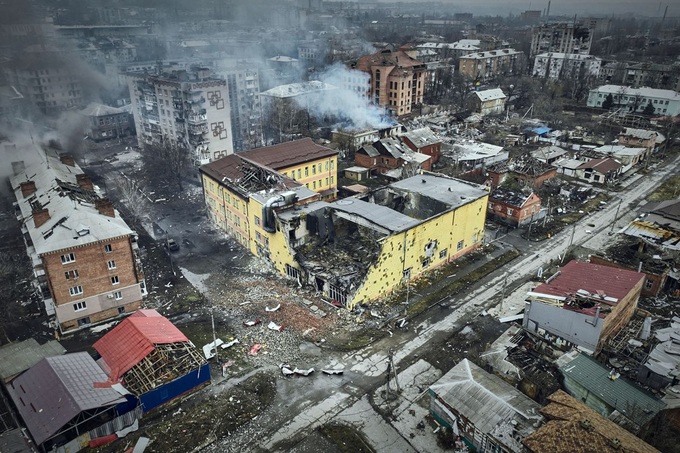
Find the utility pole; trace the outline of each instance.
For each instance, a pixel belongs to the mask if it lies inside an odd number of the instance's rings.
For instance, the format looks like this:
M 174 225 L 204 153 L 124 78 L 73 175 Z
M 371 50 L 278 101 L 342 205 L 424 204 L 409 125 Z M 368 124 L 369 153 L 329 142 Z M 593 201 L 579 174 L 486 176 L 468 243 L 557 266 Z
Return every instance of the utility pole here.
M 215 353 L 215 363 L 219 364 L 218 347 L 217 349 L 216 338 L 215 328 L 214 315 L 214 301 L 211 301 L 211 323 L 212 327 L 213 345 Z
M 547 212 L 545 216 L 544 217 L 543 225 L 541 226 L 545 227 L 547 220 L 550 214 L 550 200 L 549 198 L 548 203 Z
M 505 297 L 507 282 L 508 275 L 506 272 L 504 279 L 502 289 L 501 298 L 499 306 L 499 315 L 501 315 L 502 314 L 503 304 Z
M 620 207 L 623 200 L 624 199 L 620 199 L 618 204 L 617 207 L 614 219 L 612 222 L 611 226 L 610 235 L 613 234 L 614 229 L 616 221 L 617 221 Z
M 575 223 L 573 226 L 572 232 L 570 237 L 570 241 L 560 261 L 560 264 L 562 264 L 572 245 L 575 233 L 576 225 Z

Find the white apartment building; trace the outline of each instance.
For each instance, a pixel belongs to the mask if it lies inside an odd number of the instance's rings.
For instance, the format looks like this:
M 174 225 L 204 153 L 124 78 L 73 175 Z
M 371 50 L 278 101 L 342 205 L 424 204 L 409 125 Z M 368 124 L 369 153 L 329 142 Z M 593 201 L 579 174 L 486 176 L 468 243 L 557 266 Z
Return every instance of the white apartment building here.
M 233 147 L 236 152 L 250 149 L 262 146 L 262 113 L 260 96 L 259 70 L 256 65 L 243 62 L 235 62 L 235 64 L 216 69 L 216 73 L 225 78 L 228 87 Z
M 530 58 L 543 53 L 555 52 L 573 54 L 589 54 L 593 36 L 590 29 L 581 25 L 568 22 L 570 23 L 557 23 L 543 24 L 532 29 L 532 39 L 530 51 Z
M 581 74 L 592 77 L 598 77 L 602 61 L 601 59 L 591 55 L 575 54 L 568 54 L 555 52 L 538 54 L 534 59 L 533 71 L 532 73 L 534 77 L 547 78 L 554 80 L 571 79 L 578 78 Z
M 134 73 L 127 74 L 133 113 L 139 141 L 141 145 L 160 144 L 171 146 L 185 147 L 190 151 L 193 162 L 198 166 L 233 153 L 232 129 L 229 94 L 226 80 L 215 77 L 208 68 L 194 67 L 188 70 L 166 71 L 160 74 Z
M 587 102 L 587 107 L 601 107 L 609 95 L 612 94 L 613 107 L 622 107 L 627 108 L 629 112 L 642 112 L 651 101 L 655 115 L 674 116 L 680 114 L 680 93 L 670 90 L 657 89 L 645 87 L 637 88 L 615 85 L 603 85 L 590 91 Z

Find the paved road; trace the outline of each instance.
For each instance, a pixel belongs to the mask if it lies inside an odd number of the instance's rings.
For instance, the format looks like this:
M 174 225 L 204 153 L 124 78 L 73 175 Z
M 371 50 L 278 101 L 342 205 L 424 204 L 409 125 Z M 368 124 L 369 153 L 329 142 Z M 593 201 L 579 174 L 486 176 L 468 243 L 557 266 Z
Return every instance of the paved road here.
M 453 299 L 453 310 L 441 320 L 433 323 L 426 321 L 416 327 L 417 335 L 410 331 L 381 340 L 359 351 L 327 358 L 325 363 L 334 366 L 343 366 L 348 371 L 342 385 L 337 384 L 329 385 L 326 394 L 317 387 L 314 398 L 304 395 L 305 400 L 286 416 L 277 415 L 275 424 L 266 423 L 267 417 L 263 417 L 261 428 L 257 430 L 260 441 L 250 446 L 250 451 L 287 451 L 301 439 L 315 428 L 337 418 L 342 420 L 342 413 L 359 402 L 365 395 L 373 392 L 384 382 L 381 378 L 387 371 L 388 351 L 391 347 L 394 351 L 393 361 L 398 369 L 404 369 L 416 360 L 418 353 L 443 341 L 465 322 L 500 302 L 500 291 L 506 278 L 508 288 L 534 274 L 552 260 L 560 261 L 570 245 L 582 245 L 598 250 L 609 241 L 613 225 L 615 230 L 624 226 L 634 215 L 633 209 L 657 186 L 668 176 L 677 172 L 678 158 L 648 176 L 634 176 L 626 182 L 628 187 L 620 193 L 602 209 L 584 218 L 572 228 L 568 228 L 546 241 L 528 244 L 526 252 L 519 258 L 481 283 L 463 298 Z M 370 411 L 366 417 L 380 417 L 377 413 Z M 225 442 L 220 448 L 231 451 L 230 446 Z M 351 386 L 351 382 L 358 382 L 361 386 Z M 395 430 L 393 434 L 403 435 Z

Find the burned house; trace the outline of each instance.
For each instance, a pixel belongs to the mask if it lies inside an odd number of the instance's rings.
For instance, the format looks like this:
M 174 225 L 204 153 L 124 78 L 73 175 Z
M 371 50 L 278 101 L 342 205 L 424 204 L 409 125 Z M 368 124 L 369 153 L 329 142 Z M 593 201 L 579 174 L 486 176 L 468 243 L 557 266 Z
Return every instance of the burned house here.
M 646 204 L 642 209 L 643 213 L 630 223 L 623 231 L 624 234 L 635 237 L 657 247 L 664 253 L 674 253 L 680 250 L 680 201 L 674 200 L 665 200 L 660 202 L 654 202 Z
M 514 191 L 498 187 L 491 192 L 489 196 L 488 211 L 487 215 L 490 220 L 495 220 L 507 224 L 515 226 L 523 226 L 541 218 L 546 212 L 541 213 L 541 199 L 534 192 L 526 193 L 518 191 Z
M 529 292 L 522 325 L 528 330 L 543 336 L 554 337 L 558 345 L 574 345 L 583 350 L 598 354 L 608 339 L 618 332 L 629 322 L 635 311 L 645 278 L 643 274 L 632 271 L 571 260 L 556 274 L 540 285 Z
M 441 157 L 441 150 L 442 142 L 432 131 L 429 127 L 424 127 L 422 128 L 414 129 L 403 134 L 401 138 L 404 144 L 414 151 L 431 156 L 432 160 L 432 164 L 438 163 Z
M 670 321 L 668 327 L 656 329 L 653 334 L 653 339 L 654 345 L 649 353 L 639 367 L 637 374 L 637 380 L 647 386 L 657 390 L 661 390 L 671 385 L 676 385 L 680 379 L 680 318 L 674 316 Z
M 630 453 L 659 453 L 657 450 L 614 422 L 607 419 L 563 391 L 560 390 L 549 396 L 549 403 L 541 409 L 541 413 L 547 418 L 547 422 L 522 441 L 528 453 L 612 453 L 623 451 Z
M 406 281 L 474 250 L 482 244 L 488 193 L 480 186 L 440 175 L 426 173 L 403 180 L 359 196 L 343 199 L 332 203 L 318 202 L 278 209 L 275 213 L 278 236 L 284 240 L 288 256 L 282 251 L 271 259 L 279 271 L 303 284 L 316 288 L 322 296 L 350 308 L 359 303 L 367 303 L 387 294 Z
M 112 383 L 122 383 L 138 400 L 145 413 L 177 397 L 194 390 L 210 381 L 210 372 L 209 365 L 203 356 L 186 336 L 166 318 L 162 316 L 155 310 L 139 310 L 119 324 L 95 343 L 94 348 L 101 356 L 98 363 L 108 376 L 107 380 Z
M 542 186 L 544 182 L 556 177 L 557 173 L 557 169 L 551 165 L 545 163 L 529 155 L 522 155 L 503 162 L 499 162 L 488 167 L 487 171 L 490 182 L 490 186 L 494 188 L 503 184 L 506 180 L 514 178 L 523 186 L 538 188 Z
M 394 138 L 384 138 L 371 144 L 362 146 L 355 154 L 355 161 L 358 166 L 369 168 L 372 174 L 384 175 L 396 179 L 400 179 L 404 177 L 412 176 L 422 170 L 431 171 L 432 160 L 431 156 L 413 151 L 403 143 Z

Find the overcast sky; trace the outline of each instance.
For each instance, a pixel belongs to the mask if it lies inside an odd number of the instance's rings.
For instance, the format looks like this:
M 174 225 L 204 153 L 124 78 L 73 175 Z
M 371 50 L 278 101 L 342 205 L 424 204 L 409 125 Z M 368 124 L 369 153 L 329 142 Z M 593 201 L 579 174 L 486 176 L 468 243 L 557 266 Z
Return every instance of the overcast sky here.
M 659 2 L 658 0 L 552 0 L 550 11 L 551 15 L 572 15 L 576 14 L 580 16 L 592 14 L 603 15 L 622 15 L 629 13 L 651 17 L 662 17 L 666 5 L 669 5 L 668 12 L 668 17 L 677 16 L 680 12 L 680 2 L 676 0 Z M 521 0 L 438 0 L 444 3 L 459 6 L 461 12 L 470 12 L 476 15 L 499 15 L 504 16 L 510 13 L 517 14 L 525 10 L 545 10 L 548 4 L 548 0 L 535 1 Z M 408 1 L 433 1 L 431 0 L 404 0 Z M 384 1 L 395 1 L 393 0 L 380 0 Z

